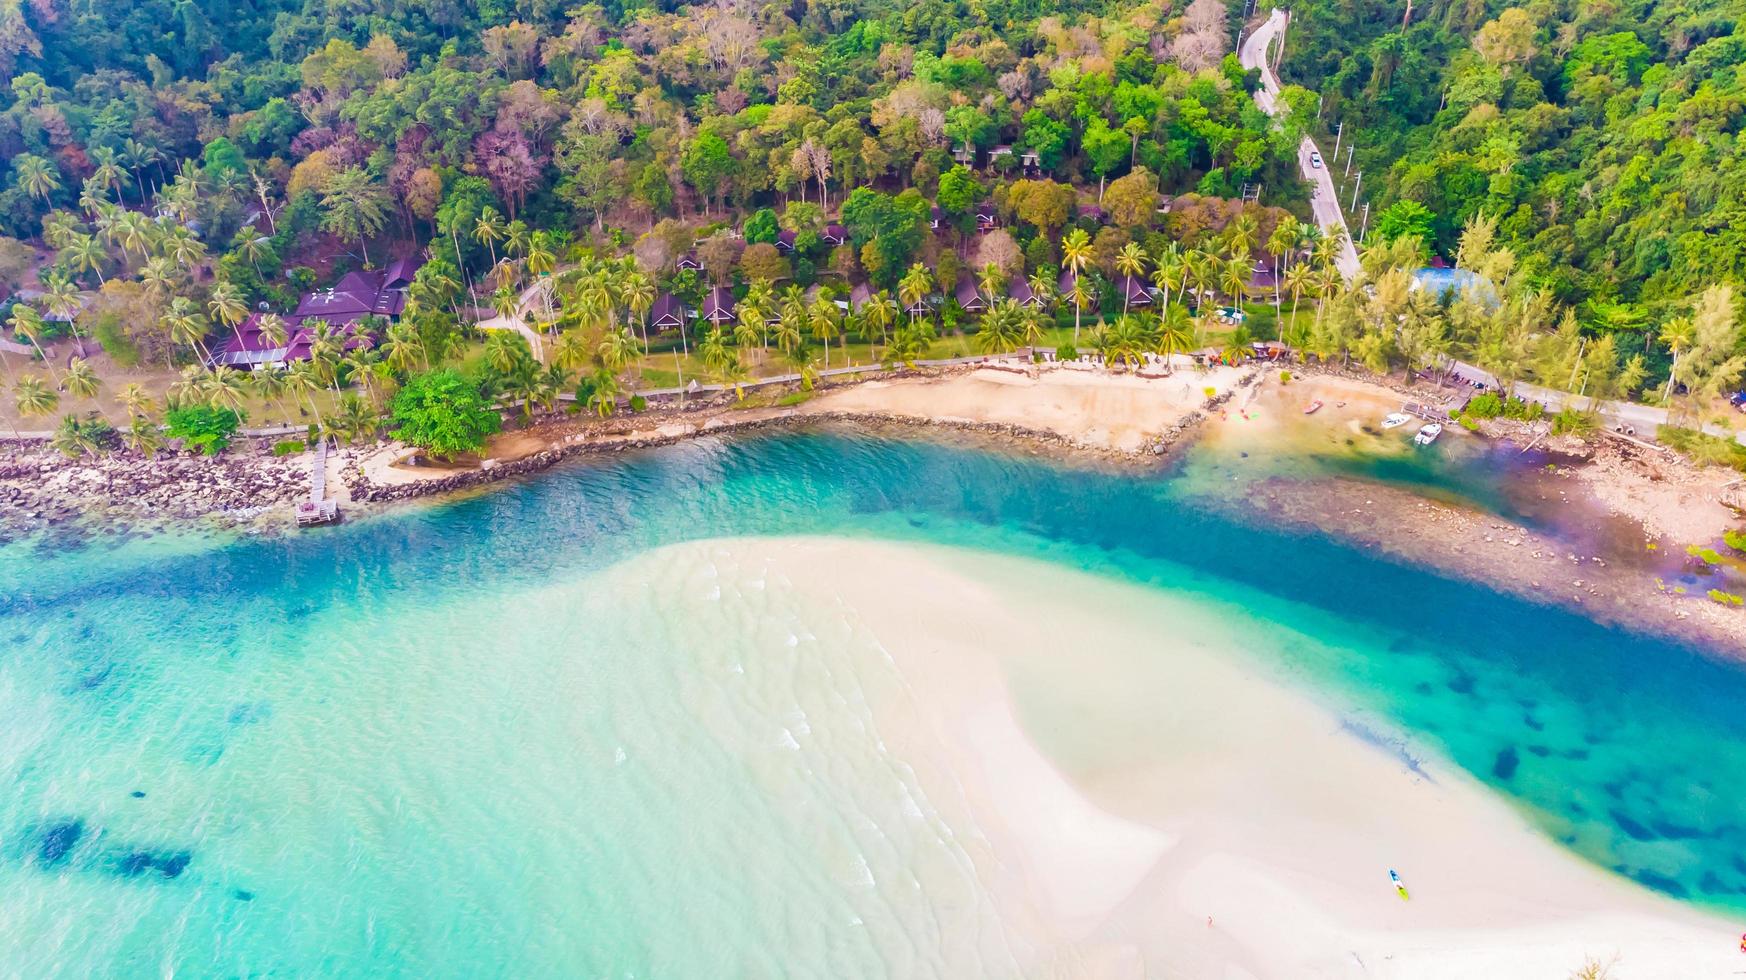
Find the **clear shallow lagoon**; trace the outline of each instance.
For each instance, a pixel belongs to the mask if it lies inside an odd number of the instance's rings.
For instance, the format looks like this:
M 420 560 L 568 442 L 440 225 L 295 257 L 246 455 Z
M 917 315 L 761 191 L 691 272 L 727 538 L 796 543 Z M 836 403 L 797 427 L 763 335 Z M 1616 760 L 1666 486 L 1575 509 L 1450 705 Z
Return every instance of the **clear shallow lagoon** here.
M 1243 482 L 1195 479 L 1218 461 L 1199 457 L 1179 476 L 1105 475 L 945 445 L 821 432 L 702 442 L 563 469 L 486 495 L 273 541 L 149 541 L 48 556 L 22 545 L 0 550 L 0 842 L 0 935 L 7 971 L 21 976 L 274 975 L 528 976 L 533 975 L 961 975 L 966 961 L 998 974 L 1008 950 L 945 832 L 898 834 L 916 814 L 900 761 L 881 757 L 876 740 L 840 737 L 776 769 L 747 763 L 799 691 L 838 691 L 829 680 L 774 684 L 738 701 L 698 681 L 704 673 L 793 636 L 826 637 L 841 613 L 769 602 L 732 630 L 668 615 L 659 568 L 616 577 L 614 565 L 668 543 L 731 535 L 830 534 L 922 541 L 1039 558 L 1165 588 L 1250 624 L 1257 660 L 1340 709 L 1356 733 L 1412 757 L 1446 757 L 1517 802 L 1548 834 L 1596 863 L 1688 900 L 1746 912 L 1746 673 L 1683 649 L 1398 565 L 1328 539 L 1252 526 L 1196 502 L 1192 487 Z M 799 725 L 852 733 L 866 706 L 848 696 L 822 699 Z M 862 901 L 857 890 L 904 867 L 914 871 L 915 901 Z M 856 691 L 878 681 L 877 667 L 858 664 Z

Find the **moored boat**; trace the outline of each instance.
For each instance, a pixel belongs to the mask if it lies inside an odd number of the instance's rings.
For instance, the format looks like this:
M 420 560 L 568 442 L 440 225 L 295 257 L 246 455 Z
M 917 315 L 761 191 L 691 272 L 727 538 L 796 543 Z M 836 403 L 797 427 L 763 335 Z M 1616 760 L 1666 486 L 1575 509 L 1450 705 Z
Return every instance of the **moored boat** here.
M 1389 415 L 1383 419 L 1381 424 L 1383 429 L 1392 429 L 1403 425 L 1412 420 L 1411 414 L 1403 412 L 1397 412 Z
M 1413 438 L 1416 445 L 1431 445 L 1440 435 L 1443 430 L 1442 424 L 1433 422 L 1420 428 Z
M 1323 407 L 1323 403 L 1320 399 L 1310 402 L 1303 410 L 1303 414 L 1313 414 Z

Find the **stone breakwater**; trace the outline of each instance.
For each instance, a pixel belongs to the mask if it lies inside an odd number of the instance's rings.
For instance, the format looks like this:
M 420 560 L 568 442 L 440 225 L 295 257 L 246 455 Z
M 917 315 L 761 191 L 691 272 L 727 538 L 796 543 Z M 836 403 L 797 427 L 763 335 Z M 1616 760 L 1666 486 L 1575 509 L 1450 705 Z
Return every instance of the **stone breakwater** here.
M 273 457 L 267 447 L 238 446 L 216 457 L 166 451 L 150 458 L 121 450 L 97 457 L 70 458 L 37 443 L 9 443 L 0 447 L 0 528 L 9 531 L 53 527 L 83 520 L 144 525 L 162 521 L 187 521 L 215 517 L 247 522 L 265 511 L 289 505 L 307 494 L 310 463 L 303 457 Z

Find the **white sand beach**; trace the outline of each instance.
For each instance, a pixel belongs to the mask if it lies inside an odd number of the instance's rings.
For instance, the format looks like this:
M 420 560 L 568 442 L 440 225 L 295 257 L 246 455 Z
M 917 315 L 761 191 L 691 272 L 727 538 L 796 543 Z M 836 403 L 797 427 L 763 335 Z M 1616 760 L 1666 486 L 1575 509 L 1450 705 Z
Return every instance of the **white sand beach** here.
M 1223 394 L 1247 373 L 1237 368 L 1218 367 L 1206 372 L 1186 366 L 1171 376 L 1150 378 L 1101 370 L 1053 367 L 1032 375 L 1015 370 L 983 369 L 944 378 L 871 381 L 821 395 L 803 407 L 807 413 L 879 413 L 931 421 L 953 421 L 1010 425 L 1049 432 L 1087 448 L 1132 453 L 1143 449 L 1148 441 L 1204 404 L 1208 387 Z
M 1399 754 L 1349 732 L 1338 710 L 1288 686 L 1247 652 L 1241 611 L 1097 578 L 1043 563 L 918 545 L 804 538 L 719 540 L 679 546 L 694 553 L 662 556 L 663 567 L 708 567 L 725 595 L 777 588 L 837 610 L 875 638 L 903 679 L 904 700 L 877 706 L 881 740 L 913 767 L 931 797 L 960 799 L 987 842 L 973 851 L 979 878 L 999 897 L 1008 926 L 1025 937 L 1037 976 L 1245 978 L 1564 978 L 1590 958 L 1611 965 L 1615 980 L 1679 980 L 1730 975 L 1746 966 L 1737 946 L 1740 927 L 1593 868 L 1542 835 L 1490 790 L 1433 757 L 1416 773 Z M 1389 883 L 1389 868 L 1398 868 L 1412 896 L 1404 902 Z

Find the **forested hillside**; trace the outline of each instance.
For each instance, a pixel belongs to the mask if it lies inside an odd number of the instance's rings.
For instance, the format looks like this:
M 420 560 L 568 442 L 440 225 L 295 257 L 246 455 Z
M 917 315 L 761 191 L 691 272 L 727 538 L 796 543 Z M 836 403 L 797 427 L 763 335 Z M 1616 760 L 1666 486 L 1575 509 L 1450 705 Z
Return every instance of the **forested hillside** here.
M 1498 219 L 1498 242 L 1514 250 L 1523 272 L 1580 308 L 1585 324 L 1594 329 L 1639 327 L 1690 306 L 1693 294 L 1709 283 L 1740 280 L 1746 268 L 1746 152 L 1738 138 L 1746 107 L 1741 77 L 1746 41 L 1735 29 L 1743 6 L 1736 0 L 1543 1 L 1513 7 L 1498 0 L 1441 0 L 1417 5 L 1350 0 L 1309 0 L 1296 5 L 1282 76 L 1324 93 L 1323 125 L 1345 120 L 1345 137 L 1357 144 L 1357 163 L 1375 183 L 1378 205 L 1396 205 L 1392 215 L 1427 222 L 1437 250 L 1451 257 L 1463 226 L 1481 210 Z
M 85 180 L 113 162 L 137 199 L 191 158 L 209 172 L 248 169 L 294 200 L 306 191 L 321 202 L 339 179 L 350 195 L 389 200 L 404 227 L 485 206 L 540 227 L 603 226 L 612 207 L 626 204 L 648 218 L 725 206 L 746 209 L 802 195 L 826 203 L 857 185 L 913 186 L 930 199 L 959 146 L 977 158 L 999 144 L 1034 150 L 1049 177 L 1096 184 L 1139 165 L 1160 177 L 1160 189 L 1232 196 L 1248 181 L 1288 198 L 1296 194 L 1288 139 L 1268 135 L 1230 51 L 1235 28 L 1213 0 L 1190 12 L 1161 3 L 1107 4 L 854 0 L 762 6 L 730 2 L 690 5 L 425 2 L 363 5 L 144 0 L 8 0 L 0 21 L 0 68 L 11 80 L 0 119 L 0 221 L 13 236 L 31 236 L 50 209 L 76 204 Z

